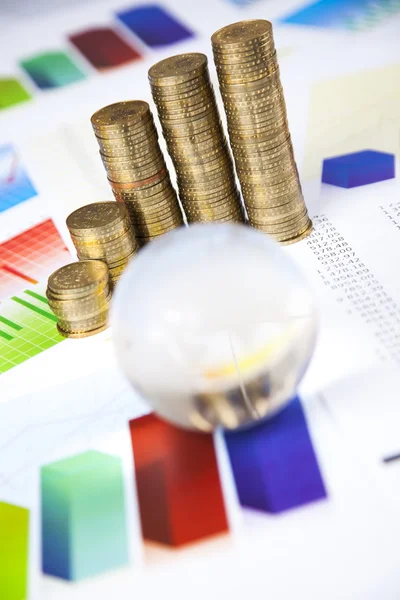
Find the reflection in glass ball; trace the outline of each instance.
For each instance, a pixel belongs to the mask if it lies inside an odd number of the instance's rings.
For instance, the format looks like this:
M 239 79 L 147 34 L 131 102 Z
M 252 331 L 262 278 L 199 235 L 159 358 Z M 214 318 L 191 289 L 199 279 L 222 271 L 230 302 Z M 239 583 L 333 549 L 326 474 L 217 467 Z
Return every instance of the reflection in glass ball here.
M 229 224 L 203 224 L 178 229 L 148 244 L 129 265 L 119 282 L 112 303 L 111 322 L 118 359 L 125 373 L 134 387 L 162 417 L 184 427 L 210 431 L 218 426 L 233 429 L 254 424 L 279 410 L 291 399 L 311 357 L 315 342 L 317 322 L 313 299 L 302 275 L 283 249 L 264 234 L 246 226 Z

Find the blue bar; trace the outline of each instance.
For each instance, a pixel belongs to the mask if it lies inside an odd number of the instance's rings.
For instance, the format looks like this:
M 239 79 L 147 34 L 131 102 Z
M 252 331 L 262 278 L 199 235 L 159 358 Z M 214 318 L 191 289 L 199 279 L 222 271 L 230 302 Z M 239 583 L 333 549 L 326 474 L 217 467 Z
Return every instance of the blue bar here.
M 225 438 L 239 499 L 241 505 L 247 507 L 270 513 L 277 513 L 294 508 L 325 498 L 327 494 L 315 454 L 300 400 L 297 396 L 281 413 L 253 428 L 235 432 L 225 432 Z
M 177 43 L 193 37 L 194 33 L 163 8 L 157 5 L 146 5 L 133 8 L 117 13 L 117 18 L 133 33 L 145 43 L 148 47 L 160 47 Z

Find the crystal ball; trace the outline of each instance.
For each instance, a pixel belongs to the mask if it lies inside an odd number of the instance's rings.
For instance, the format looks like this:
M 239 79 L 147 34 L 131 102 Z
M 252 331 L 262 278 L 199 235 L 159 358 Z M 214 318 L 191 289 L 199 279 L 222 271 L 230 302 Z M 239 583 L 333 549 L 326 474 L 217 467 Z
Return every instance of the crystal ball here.
M 220 426 L 229 429 L 248 427 L 273 415 L 290 401 L 309 363 L 315 344 L 317 320 L 314 298 L 304 277 L 286 251 L 265 234 L 243 225 L 227 224 L 198 224 L 177 229 L 149 243 L 129 264 L 118 283 L 112 302 L 111 313 L 112 334 L 119 363 L 134 388 L 160 416 L 182 427 L 208 431 Z

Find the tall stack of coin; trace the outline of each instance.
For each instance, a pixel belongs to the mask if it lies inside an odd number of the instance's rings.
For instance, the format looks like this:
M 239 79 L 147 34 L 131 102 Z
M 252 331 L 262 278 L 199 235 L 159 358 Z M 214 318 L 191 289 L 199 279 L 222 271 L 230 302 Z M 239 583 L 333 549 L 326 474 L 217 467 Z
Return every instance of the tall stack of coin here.
M 100 147 L 100 154 L 116 199 L 127 207 L 136 236 L 141 245 L 154 238 L 183 224 L 183 218 L 175 191 L 172 186 L 167 168 L 158 141 L 158 136 L 149 106 L 145 101 L 129 101 L 109 105 L 94 114 L 91 119 L 92 125 Z
M 167 145 L 177 173 L 180 197 L 188 222 L 229 221 L 243 221 L 243 214 L 240 198 L 236 185 L 231 155 L 223 131 L 209 75 L 206 56 L 198 53 L 190 53 L 171 57 L 156 64 L 149 70 L 149 77 L 153 98 L 156 104 Z
M 104 262 L 96 260 L 89 260 L 69 264 L 57 270 L 49 277 L 47 290 L 46 294 L 51 308 L 57 318 L 57 329 L 63 337 L 80 338 L 95 334 L 105 329 L 107 325 L 107 319 L 111 294 L 109 284 L 109 275 L 107 266 Z
M 126 207 L 122 204 L 113 201 L 93 203 L 82 207 L 71 213 L 67 219 L 66 223 L 80 260 L 88 260 L 99 259 L 104 261 L 109 269 L 110 281 L 114 286 L 129 261 L 138 252 L 138 245 L 132 227 Z
M 212 37 L 213 52 L 218 75 L 221 93 L 226 111 L 230 139 L 250 225 L 266 232 L 282 243 L 292 243 L 304 238 L 312 231 L 312 225 L 305 205 L 294 156 L 287 119 L 286 108 L 274 42 L 271 22 L 263 20 L 252 20 L 232 24 L 217 31 Z

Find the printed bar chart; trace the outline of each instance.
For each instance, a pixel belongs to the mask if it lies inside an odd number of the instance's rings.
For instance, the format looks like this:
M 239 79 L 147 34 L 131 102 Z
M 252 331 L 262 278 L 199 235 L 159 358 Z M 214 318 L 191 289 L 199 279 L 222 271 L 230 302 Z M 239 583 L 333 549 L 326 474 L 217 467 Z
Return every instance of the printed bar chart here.
M 0 501 L 0 597 L 9 600 L 23 600 L 27 598 L 28 566 L 29 512 L 27 509 Z
M 97 70 L 102 71 L 136 61 L 141 58 L 140 53 L 131 46 L 123 39 L 111 28 L 98 28 L 91 29 L 69 36 L 71 42 Z
M 44 466 L 41 470 L 42 514 L 42 568 L 44 573 L 74 582 L 125 565 L 129 562 L 122 463 L 120 458 L 95 451 L 90 451 Z
M 163 8 L 157 5 L 151 5 L 147 6 L 142 6 L 124 11 L 118 12 L 116 16 L 125 26 L 149 47 L 157 47 L 171 45 L 188 39 L 194 36 L 193 32 Z
M 15 149 L 12 145 L 0 146 L 0 213 L 29 199 L 36 196 L 37 192 L 32 183 Z
M 35 291 L 27 290 L 21 294 L 14 296 L 7 301 L 1 304 L 0 311 L 0 374 L 5 372 L 61 342 L 65 339 L 59 335 L 55 325 L 56 319 L 48 305 L 45 295 L 45 289 L 35 285 Z
M 86 76 L 65 52 L 58 51 L 54 52 L 46 52 L 21 61 L 20 65 L 30 77 L 39 89 L 44 90 L 63 87 L 70 84 L 83 80 Z
M 31 96 L 28 92 L 23 86 L 20 81 L 14 78 L 0 78 L 0 110 L 8 108 L 26 101 L 31 99 Z
M 271 419 L 251 429 L 225 434 L 226 443 L 240 502 L 242 506 L 270 513 L 277 513 L 313 502 L 325 498 L 327 494 L 315 454 L 300 400 L 296 397 L 286 409 Z
M 33 284 L 45 279 L 56 269 L 70 262 L 71 256 L 68 251 L 52 220 L 47 220 L 0 244 L 0 300 L 3 300 L 25 289 L 28 283 Z
M 171 546 L 179 546 L 228 531 L 228 522 L 212 436 L 179 429 L 151 414 L 129 422 L 134 457 L 136 481 L 143 539 Z

